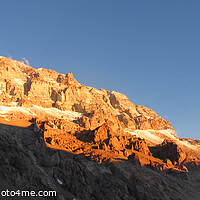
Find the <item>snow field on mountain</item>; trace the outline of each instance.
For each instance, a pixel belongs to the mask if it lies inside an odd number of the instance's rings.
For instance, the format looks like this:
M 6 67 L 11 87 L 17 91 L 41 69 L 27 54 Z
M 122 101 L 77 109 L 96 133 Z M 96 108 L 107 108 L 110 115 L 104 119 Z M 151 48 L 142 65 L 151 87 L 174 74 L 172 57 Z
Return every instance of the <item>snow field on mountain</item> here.
M 18 112 L 19 113 L 34 117 L 41 115 L 47 115 L 51 117 L 53 117 L 59 119 L 64 119 L 75 120 L 77 116 L 78 117 L 81 117 L 82 115 L 81 113 L 70 111 L 62 111 L 56 108 L 45 108 L 38 106 L 35 105 L 29 108 L 13 106 L 12 107 L 0 106 L 0 115 L 6 117 L 7 114 L 13 114 Z

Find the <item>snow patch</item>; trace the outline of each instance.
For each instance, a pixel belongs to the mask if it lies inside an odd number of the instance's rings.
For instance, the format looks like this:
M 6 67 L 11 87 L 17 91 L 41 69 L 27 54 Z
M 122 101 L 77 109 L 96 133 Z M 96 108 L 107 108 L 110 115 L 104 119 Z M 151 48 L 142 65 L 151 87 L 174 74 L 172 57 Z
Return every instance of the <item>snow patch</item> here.
M 18 103 L 16 102 L 12 102 L 9 104 L 16 107 Z
M 64 183 L 59 179 L 57 178 L 58 183 L 61 185 Z
M 196 149 L 200 147 L 193 145 L 187 141 L 181 141 L 177 139 L 176 141 L 178 145 L 183 146 L 187 146 L 185 147 L 192 149 Z
M 141 137 L 139 138 L 145 139 L 153 143 L 157 144 L 162 142 L 164 140 L 160 137 L 155 135 L 151 132 L 147 130 L 136 130 L 136 136 Z
M 174 140 L 178 139 L 174 136 L 176 135 L 175 130 L 169 129 L 165 129 L 167 130 L 159 130 L 158 132 L 164 135 L 165 136 L 169 137 L 167 138 L 176 139 Z
M 132 135 L 136 135 L 136 133 L 132 131 L 126 130 L 125 131 L 125 132 L 130 133 Z
M 152 117 L 144 115 L 146 118 L 151 119 L 155 119 L 155 117 Z
M 29 115 L 30 113 L 30 112 L 29 108 L 18 107 L 14 106 L 13 108 L 13 106 L 9 107 L 4 106 L 0 106 L 0 113 L 3 114 L 12 113 L 17 111 L 20 112 L 24 113 Z
M 81 117 L 82 115 L 81 113 L 70 111 L 62 111 L 56 108 L 45 108 L 34 105 L 34 106 L 30 108 L 34 113 L 40 112 L 39 111 L 49 115 L 56 118 L 62 119 L 66 118 L 67 119 L 71 118 L 69 119 L 74 120 L 78 117 Z
M 187 141 L 182 141 L 177 137 L 176 136 L 175 130 L 170 129 L 162 130 L 150 130 L 152 129 L 146 130 L 135 130 L 127 129 L 125 132 L 129 133 L 136 136 L 146 140 L 154 144 L 158 144 L 162 143 L 164 139 L 170 139 L 177 143 L 180 147 L 194 149 L 192 150 L 196 150 L 200 148 L 200 145 L 194 145 Z
M 152 129 L 144 130 L 134 130 L 128 129 L 124 132 L 126 132 L 146 140 L 154 144 L 157 144 L 162 143 L 165 138 L 167 138 L 177 140 L 177 138 L 173 135 L 175 135 L 175 131 L 170 129 L 162 130 L 150 130 Z
M 14 78 L 16 79 L 12 79 L 12 82 L 16 84 L 23 85 L 24 83 L 25 82 L 20 79 Z
M 8 107 L 4 106 L 0 106 L 0 115 L 2 115 L 4 116 L 5 114 L 19 112 L 29 116 L 45 115 L 49 116 L 53 118 L 63 119 L 72 121 L 79 117 L 83 116 L 83 114 L 77 112 L 69 111 L 62 111 L 56 108 L 44 108 L 39 106 L 33 105 L 33 106 L 29 108 L 21 107 L 17 107 L 16 105 L 14 106 Z

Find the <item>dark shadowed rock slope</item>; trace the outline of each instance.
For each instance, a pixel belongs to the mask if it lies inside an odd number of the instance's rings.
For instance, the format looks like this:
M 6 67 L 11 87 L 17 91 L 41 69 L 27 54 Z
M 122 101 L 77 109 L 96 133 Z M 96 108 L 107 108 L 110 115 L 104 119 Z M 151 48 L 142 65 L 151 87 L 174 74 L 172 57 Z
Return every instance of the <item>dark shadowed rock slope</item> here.
M 142 166 L 137 160 L 131 159 L 127 160 L 117 159 L 113 162 L 109 160 L 100 164 L 83 154 L 78 155 L 60 150 L 51 149 L 47 147 L 42 139 L 38 139 L 35 132 L 28 128 L 23 128 L 5 125 L 0 125 L 0 149 L 1 163 L 0 172 L 1 178 L 10 182 L 10 188 L 14 187 L 23 190 L 57 190 L 57 197 L 54 199 L 77 199 L 90 200 L 94 199 L 101 200 L 105 199 L 112 200 L 121 199 L 125 200 L 144 199 L 199 199 L 200 192 L 199 187 L 200 180 L 199 171 L 184 172 L 173 170 L 161 171 L 151 166 Z

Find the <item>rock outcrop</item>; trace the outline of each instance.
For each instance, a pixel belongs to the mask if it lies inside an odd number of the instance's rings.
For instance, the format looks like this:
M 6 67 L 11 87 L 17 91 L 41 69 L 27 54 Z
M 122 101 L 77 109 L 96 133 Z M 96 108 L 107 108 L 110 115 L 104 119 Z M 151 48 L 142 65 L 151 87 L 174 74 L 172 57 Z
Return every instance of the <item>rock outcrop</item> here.
M 186 154 L 174 141 L 170 141 L 164 140 L 164 142 L 162 144 L 158 145 L 157 146 L 152 148 L 153 154 L 154 156 L 159 158 L 162 159 L 169 159 L 172 163 L 176 163 L 181 164 L 186 158 Z
M 113 91 L 99 90 L 91 87 L 85 86 L 77 81 L 72 73 L 64 75 L 55 71 L 41 68 L 35 69 L 21 62 L 16 61 L 0 56 L 0 134 L 1 138 L 0 145 L 0 180 L 4 180 L 14 187 L 30 190 L 56 190 L 58 195 L 54 199 L 77 199 L 96 200 L 107 199 L 112 200 L 116 199 L 131 200 L 189 199 L 194 200 L 199 199 L 200 193 L 199 189 L 200 175 L 200 152 L 198 140 L 178 138 L 171 124 L 149 108 L 131 103 L 126 95 Z
M 1 105 L 7 104 L 25 107 L 29 107 L 35 105 L 47 108 L 55 107 L 61 110 L 73 111 L 85 114 L 90 117 L 87 127 L 93 130 L 100 126 L 106 122 L 116 131 L 121 131 L 125 128 L 138 129 L 144 130 L 149 129 L 153 129 L 157 130 L 162 129 L 172 129 L 171 124 L 160 117 L 153 111 L 143 106 L 137 106 L 133 103 L 123 94 L 113 91 L 107 91 L 103 89 L 99 90 L 91 87 L 87 87 L 79 83 L 74 77 L 72 73 L 68 73 L 67 75 L 57 73 L 53 70 L 48 70 L 43 68 L 35 69 L 20 62 L 3 57 L 0 57 L 0 72 L 1 76 L 0 83 L 1 98 L 2 100 Z

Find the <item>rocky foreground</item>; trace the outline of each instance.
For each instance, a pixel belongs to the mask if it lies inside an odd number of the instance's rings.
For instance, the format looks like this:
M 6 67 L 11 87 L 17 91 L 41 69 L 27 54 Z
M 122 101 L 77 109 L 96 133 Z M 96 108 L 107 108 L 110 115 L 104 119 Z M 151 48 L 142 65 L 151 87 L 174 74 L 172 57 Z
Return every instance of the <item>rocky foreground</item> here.
M 100 90 L 80 84 L 74 77 L 72 73 L 66 75 L 42 68 L 35 69 L 21 62 L 16 61 L 0 56 L 0 95 L 1 99 L 0 106 L 0 166 L 0 179 L 12 187 L 30 190 L 56 190 L 58 195 L 55 199 L 110 200 L 136 200 L 187 199 L 195 200 L 200 198 L 200 140 L 178 138 L 170 123 L 159 116 L 151 109 L 131 103 L 125 95 L 114 91 Z

